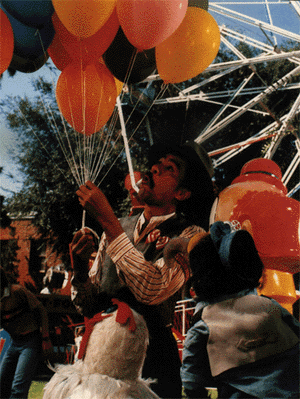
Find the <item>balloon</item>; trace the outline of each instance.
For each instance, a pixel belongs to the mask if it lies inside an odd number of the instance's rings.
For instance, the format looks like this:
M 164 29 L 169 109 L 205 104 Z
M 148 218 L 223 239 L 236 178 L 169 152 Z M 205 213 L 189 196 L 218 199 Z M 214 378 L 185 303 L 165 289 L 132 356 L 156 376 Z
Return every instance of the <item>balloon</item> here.
M 115 79 L 115 83 L 116 87 L 117 96 L 121 93 L 124 85 L 124 83 L 120 81 L 116 78 L 113 79 Z
M 220 34 L 218 26 L 213 17 L 206 11 L 200 8 L 194 7 L 188 7 L 185 18 L 177 30 L 167 39 L 156 47 L 156 60 L 158 72 L 165 83 L 177 83 L 185 81 L 198 75 L 202 72 L 212 63 L 218 52 L 220 44 Z
M 119 96 L 121 93 L 123 89 L 124 85 L 124 83 L 116 78 L 115 76 L 114 78 L 116 89 L 116 96 Z M 99 64 L 105 65 L 103 58 L 101 57 L 99 61 L 101 63 Z
M 13 54 L 14 45 L 14 41 L 13 30 L 10 22 L 8 18 L 2 9 L 0 9 L 0 75 L 7 69 L 11 61 Z
M 115 37 L 119 27 L 119 22 L 117 16 L 116 10 L 114 10 L 104 25 L 93 35 L 87 38 L 82 39 L 70 33 L 60 20 L 55 12 L 52 17 L 52 21 L 56 32 L 56 36 L 58 37 L 60 42 L 64 47 L 65 49 L 74 60 L 82 62 L 84 67 L 92 62 L 99 61 L 100 56 L 105 52 Z
M 14 54 L 21 58 L 31 60 L 33 61 L 43 56 L 50 45 L 53 39 L 55 32 L 51 20 L 46 23 L 41 29 L 37 29 L 32 27 L 27 26 L 22 23 L 9 14 L 8 12 L 4 10 L 11 24 L 13 30 L 14 40 Z
M 32 73 L 38 70 L 45 64 L 49 57 L 50 56 L 46 53 L 45 53 L 35 59 L 27 59 L 22 57 L 15 54 L 14 53 L 9 67 L 20 72 L 27 73 Z
M 52 60 L 55 66 L 61 71 L 66 68 L 69 64 L 73 62 L 73 59 L 62 44 L 58 35 L 56 33 L 54 37 L 54 38 L 49 48 L 48 49 L 48 53 Z
M 72 63 L 65 68 L 60 75 L 57 82 L 56 93 L 56 97 L 59 108 L 62 114 L 72 127 L 77 131 L 89 136 L 99 130 L 109 119 L 114 109 L 116 100 L 116 87 L 114 79 L 112 75 L 104 65 L 99 64 L 89 64 L 84 70 L 79 63 Z
M 86 38 L 93 35 L 103 26 L 110 16 L 114 9 L 116 4 L 116 0 L 52 0 L 56 12 L 61 21 L 68 30 L 74 35 L 82 38 Z
M 155 49 L 151 49 L 140 52 L 129 42 L 121 28 L 119 28 L 117 35 L 108 49 L 103 55 L 103 57 L 105 64 L 114 76 L 119 80 L 130 84 L 133 83 L 137 83 L 142 81 L 152 73 L 153 73 L 156 68 L 155 57 Z
M 188 0 L 188 7 L 198 7 L 203 9 L 207 11 L 208 9 L 208 0 Z
M 121 27 L 131 44 L 140 50 L 149 49 L 154 47 L 162 42 L 174 32 L 182 22 L 186 12 L 188 3 L 188 0 L 166 0 L 162 1 L 154 0 L 118 0 L 117 5 L 117 12 Z
M 19 21 L 28 26 L 40 28 L 46 23 L 50 20 L 54 10 L 51 0 L 2 0 L 2 4 L 5 9 L 15 18 Z

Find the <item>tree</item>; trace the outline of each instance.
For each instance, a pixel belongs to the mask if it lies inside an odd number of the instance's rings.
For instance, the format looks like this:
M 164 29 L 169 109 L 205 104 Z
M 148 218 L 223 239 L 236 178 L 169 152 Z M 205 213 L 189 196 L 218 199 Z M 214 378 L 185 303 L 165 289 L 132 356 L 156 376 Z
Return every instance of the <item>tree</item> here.
M 68 264 L 68 246 L 76 229 L 82 228 L 82 208 L 75 193 L 78 187 L 65 156 L 64 151 L 58 140 L 62 139 L 68 152 L 69 142 L 73 149 L 74 158 L 77 160 L 79 156 L 79 151 L 90 151 L 78 146 L 76 135 L 70 127 L 66 126 L 66 135 L 64 131 L 61 116 L 57 107 L 52 85 L 41 79 L 36 85 L 39 95 L 33 100 L 19 98 L 17 102 L 7 98 L 6 105 L 10 110 L 7 114 L 7 119 L 11 128 L 17 131 L 19 137 L 14 155 L 25 176 L 23 188 L 8 201 L 8 210 L 14 214 L 35 214 L 34 222 L 38 228 L 39 233 L 52 244 L 54 250 L 65 255 L 63 261 Z M 110 157 L 105 163 L 101 175 L 106 177 L 101 186 L 118 215 L 129 211 L 129 203 L 120 206 L 127 196 L 123 183 L 124 177 L 127 172 L 127 165 L 124 155 L 119 156 L 115 163 L 117 155 L 123 148 L 123 143 L 119 139 L 114 148 L 108 143 L 112 150 Z M 99 227 L 87 216 L 86 225 L 96 230 L 100 234 Z M 104 130 L 102 137 L 95 139 L 104 142 L 108 133 Z M 136 147 L 135 160 L 143 152 Z M 116 132 L 109 139 L 112 143 L 116 141 Z M 51 116 L 45 104 L 50 104 Z M 117 125 L 116 131 L 120 129 Z
M 8 229 L 11 236 L 11 240 L 1 240 L 0 260 L 0 264 L 6 272 L 8 278 L 11 283 L 16 282 L 18 277 L 18 269 L 17 265 L 18 263 L 17 256 L 17 252 L 19 248 L 18 244 L 16 239 L 14 239 L 15 233 L 15 228 L 11 225 L 12 221 L 10 217 L 8 216 L 7 211 L 4 206 L 4 197 L 0 195 L 0 227 L 3 229 Z M 0 168 L 0 175 L 2 172 L 2 168 Z

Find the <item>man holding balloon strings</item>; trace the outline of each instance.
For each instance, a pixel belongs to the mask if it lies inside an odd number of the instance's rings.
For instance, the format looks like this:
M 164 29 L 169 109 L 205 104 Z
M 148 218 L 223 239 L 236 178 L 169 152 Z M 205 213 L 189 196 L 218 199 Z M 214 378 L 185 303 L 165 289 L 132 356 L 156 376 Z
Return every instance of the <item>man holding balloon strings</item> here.
M 76 233 L 70 246 L 74 274 L 72 282 L 72 298 L 75 305 L 82 314 L 89 318 L 112 307 L 111 299 L 116 298 L 128 304 L 145 318 L 150 335 L 150 341 L 143 370 L 143 377 L 158 380 L 151 387 L 161 398 L 181 398 L 180 360 L 176 341 L 171 330 L 176 302 L 180 297 L 180 291 L 190 274 L 188 266 L 184 259 L 176 257 L 171 267 L 166 265 L 163 255 L 164 248 L 170 239 L 177 236 L 189 238 L 198 232 L 208 228 L 210 211 L 214 198 L 213 187 L 211 179 L 213 172 L 211 160 L 203 148 L 194 142 L 189 142 L 181 146 L 167 145 L 155 145 L 151 147 L 149 157 L 150 171 L 143 176 L 137 195 L 139 200 L 144 203 L 144 210 L 133 216 L 118 219 L 102 191 L 89 181 L 80 187 L 77 193 L 81 205 L 100 225 L 104 231 L 99 246 L 97 256 L 90 271 L 88 267 L 90 256 L 95 250 L 94 238 L 88 228 L 84 228 Z M 170 249 L 173 254 L 180 251 L 175 247 Z

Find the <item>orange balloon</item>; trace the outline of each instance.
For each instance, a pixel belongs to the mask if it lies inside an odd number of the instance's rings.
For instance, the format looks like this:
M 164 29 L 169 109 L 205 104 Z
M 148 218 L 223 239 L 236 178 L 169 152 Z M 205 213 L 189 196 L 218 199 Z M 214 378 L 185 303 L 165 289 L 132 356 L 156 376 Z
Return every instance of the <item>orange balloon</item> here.
M 198 75 L 206 69 L 212 62 L 215 58 L 218 52 L 220 44 L 220 32 L 217 23 L 211 15 L 206 11 L 197 7 L 188 7 L 184 20 L 176 31 L 162 43 L 156 46 L 156 61 L 158 72 L 165 83 L 177 83 L 185 81 Z
M 52 0 L 53 5 L 56 12 L 61 21 L 68 30 L 74 35 L 83 38 L 89 37 L 96 33 L 105 23 L 109 18 L 115 7 L 117 0 Z
M 90 64 L 83 70 L 80 63 L 75 63 L 67 66 L 61 73 L 57 82 L 56 93 L 56 97 L 59 108 L 64 117 L 75 130 L 89 136 L 98 131 L 109 119 L 114 109 L 117 95 L 115 81 L 113 76 L 105 65 L 97 64 Z
M 117 96 L 121 93 L 124 85 L 124 83 L 120 81 L 116 78 L 113 79 L 115 79 L 115 83 L 117 92 Z
M 12 59 L 13 55 L 14 45 L 14 41 L 13 30 L 10 22 L 4 11 L 0 8 L 0 75 L 8 68 Z

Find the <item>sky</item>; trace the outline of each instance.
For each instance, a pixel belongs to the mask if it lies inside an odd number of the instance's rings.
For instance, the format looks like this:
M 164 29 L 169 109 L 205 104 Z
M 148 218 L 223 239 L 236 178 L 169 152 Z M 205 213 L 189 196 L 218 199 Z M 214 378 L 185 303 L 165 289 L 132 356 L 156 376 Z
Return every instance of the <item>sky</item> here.
M 1 112 L 0 113 L 0 164 L 4 169 L 2 174 L 0 174 L 0 194 L 6 197 L 20 190 L 22 186 L 23 177 L 21 172 L 19 170 L 18 165 L 14 162 L 13 157 L 14 148 L 16 144 L 16 132 L 8 128 L 6 121 Z M 59 73 L 50 72 L 49 68 L 43 67 L 41 69 L 33 73 L 26 73 L 18 72 L 12 77 L 9 76 L 7 72 L 4 72 L 1 83 L 0 94 L 1 101 L 6 96 L 19 96 L 23 98 L 26 96 L 30 98 L 36 95 L 33 85 L 35 80 L 42 76 L 43 76 L 49 81 L 55 84 L 59 75 Z
M 8 196 L 21 189 L 23 177 L 14 161 L 12 155 L 16 141 L 16 133 L 10 130 L 7 126 L 3 115 L 0 111 L 0 165 L 5 169 L 0 176 L 0 195 Z M 27 73 L 17 72 L 14 77 L 9 77 L 7 72 L 4 72 L 0 90 L 1 101 L 6 95 L 11 96 L 29 97 L 35 94 L 31 83 L 40 76 L 44 76 L 49 81 L 55 83 L 59 74 L 58 70 L 56 75 L 45 66 L 33 73 Z M 299 18 L 294 9 L 287 5 L 282 6 L 270 1 L 270 7 L 273 24 L 296 34 L 300 35 L 300 23 Z M 231 8 L 240 13 L 245 14 L 253 18 L 257 18 L 265 22 L 269 22 L 266 7 L 262 2 L 258 4 L 259 0 L 255 0 L 256 6 L 250 5 L 251 1 L 245 1 L 233 0 L 231 5 L 226 5 L 226 7 Z M 261 31 L 255 27 L 246 26 L 239 20 L 230 20 L 213 12 L 210 12 L 216 20 L 219 26 L 225 24 L 232 29 L 240 31 L 246 30 L 247 34 L 250 34 L 258 40 L 264 41 L 265 37 Z M 211 0 L 208 4 L 225 6 L 226 0 L 215 1 Z M 300 9 L 300 2 L 298 1 L 299 6 Z M 276 37 L 280 40 L 279 36 Z

